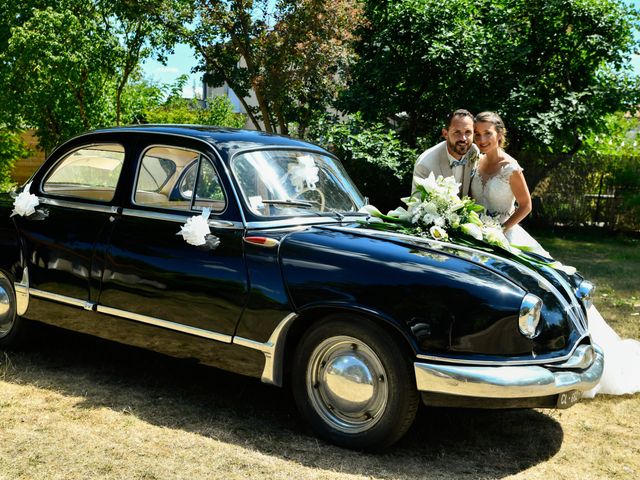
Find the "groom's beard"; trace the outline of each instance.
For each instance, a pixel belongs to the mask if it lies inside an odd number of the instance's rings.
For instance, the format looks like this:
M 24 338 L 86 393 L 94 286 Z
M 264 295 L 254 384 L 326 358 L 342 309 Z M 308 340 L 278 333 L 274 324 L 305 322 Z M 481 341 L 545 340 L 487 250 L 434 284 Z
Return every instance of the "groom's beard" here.
M 457 154 L 463 156 L 468 152 L 471 146 L 471 143 L 466 143 L 468 142 L 462 141 L 454 142 L 448 141 L 448 145 L 451 152 L 455 152 Z

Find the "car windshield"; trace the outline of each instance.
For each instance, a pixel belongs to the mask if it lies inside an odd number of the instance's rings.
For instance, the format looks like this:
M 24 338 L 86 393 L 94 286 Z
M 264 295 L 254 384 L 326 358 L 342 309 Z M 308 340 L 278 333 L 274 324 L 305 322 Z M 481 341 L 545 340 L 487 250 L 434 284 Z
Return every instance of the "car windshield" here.
M 257 215 L 271 217 L 311 215 L 356 212 L 364 205 L 364 199 L 349 178 L 341 164 L 328 156 L 306 151 L 274 150 L 264 150 L 240 154 L 232 160 L 232 170 L 242 191 L 245 201 L 253 213 Z

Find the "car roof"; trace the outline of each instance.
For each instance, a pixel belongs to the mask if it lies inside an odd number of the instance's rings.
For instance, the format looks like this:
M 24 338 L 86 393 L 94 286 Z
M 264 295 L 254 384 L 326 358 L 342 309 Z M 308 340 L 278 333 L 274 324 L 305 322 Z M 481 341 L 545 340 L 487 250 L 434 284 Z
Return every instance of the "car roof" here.
M 236 151 L 257 148 L 263 148 L 267 146 L 276 146 L 288 148 L 299 148 L 310 149 L 325 152 L 325 150 L 313 144 L 285 136 L 272 134 L 260 131 L 200 125 L 162 125 L 146 124 L 108 128 L 87 132 L 87 134 L 116 133 L 132 132 L 137 134 L 144 133 L 165 134 L 199 139 L 208 143 L 225 156 L 230 156 Z

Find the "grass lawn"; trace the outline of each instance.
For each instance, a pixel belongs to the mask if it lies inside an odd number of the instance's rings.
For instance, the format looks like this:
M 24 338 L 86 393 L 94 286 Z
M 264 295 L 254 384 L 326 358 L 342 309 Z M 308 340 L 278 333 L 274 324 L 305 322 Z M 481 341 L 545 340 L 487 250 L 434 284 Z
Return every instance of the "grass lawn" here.
M 313 437 L 300 422 L 288 393 L 250 379 L 62 330 L 43 328 L 28 350 L 0 353 L 0 479 L 332 479 L 640 479 L 640 395 L 617 397 L 600 396 L 563 411 L 535 410 L 492 411 L 424 408 L 411 431 L 397 446 L 381 454 L 361 454 L 329 445 Z M 594 233 L 534 232 L 542 244 L 564 263 L 575 266 L 599 286 L 596 302 L 604 317 L 624 336 L 640 337 L 640 256 L 639 241 Z

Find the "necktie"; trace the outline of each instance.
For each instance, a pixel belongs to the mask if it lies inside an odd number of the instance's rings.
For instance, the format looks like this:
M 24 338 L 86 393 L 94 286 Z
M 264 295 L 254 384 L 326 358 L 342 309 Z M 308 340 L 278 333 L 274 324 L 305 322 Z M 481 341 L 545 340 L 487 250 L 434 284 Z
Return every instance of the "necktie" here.
M 464 166 L 467 165 L 467 158 L 465 158 L 463 157 L 462 159 L 453 161 L 450 165 L 451 167 L 452 168 L 460 166 Z

